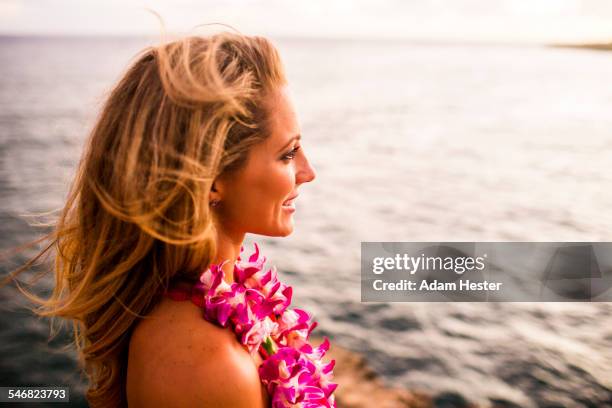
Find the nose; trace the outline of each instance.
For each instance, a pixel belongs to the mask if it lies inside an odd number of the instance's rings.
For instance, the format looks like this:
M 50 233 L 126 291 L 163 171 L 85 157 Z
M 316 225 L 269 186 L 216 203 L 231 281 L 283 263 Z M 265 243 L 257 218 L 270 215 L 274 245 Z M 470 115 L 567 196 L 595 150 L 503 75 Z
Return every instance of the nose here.
M 313 181 L 317 177 L 314 169 L 306 157 L 307 156 L 303 156 L 297 173 L 296 174 L 296 184 L 301 184 Z

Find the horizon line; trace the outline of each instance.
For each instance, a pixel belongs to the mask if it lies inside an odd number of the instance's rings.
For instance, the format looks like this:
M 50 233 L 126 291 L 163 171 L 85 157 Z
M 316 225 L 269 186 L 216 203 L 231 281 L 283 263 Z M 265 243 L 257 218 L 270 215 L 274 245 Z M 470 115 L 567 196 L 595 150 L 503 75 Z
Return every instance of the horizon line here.
M 322 36 L 297 34 L 293 35 L 281 34 L 263 34 L 262 36 L 275 40 L 288 40 L 354 42 L 360 41 L 373 42 L 408 43 L 426 45 L 444 45 L 503 46 L 535 46 L 584 47 L 612 46 L 612 38 L 608 41 L 584 41 L 568 42 L 567 40 L 551 41 L 504 40 L 496 39 L 467 39 L 436 38 L 417 36 L 366 36 L 354 35 Z M 148 39 L 162 38 L 159 34 L 143 33 L 113 33 L 95 32 L 87 33 L 65 32 L 0 32 L 0 38 L 27 39 L 109 39 L 117 38 Z M 197 33 L 179 32 L 167 32 L 169 38 L 173 38 L 191 35 L 198 35 Z

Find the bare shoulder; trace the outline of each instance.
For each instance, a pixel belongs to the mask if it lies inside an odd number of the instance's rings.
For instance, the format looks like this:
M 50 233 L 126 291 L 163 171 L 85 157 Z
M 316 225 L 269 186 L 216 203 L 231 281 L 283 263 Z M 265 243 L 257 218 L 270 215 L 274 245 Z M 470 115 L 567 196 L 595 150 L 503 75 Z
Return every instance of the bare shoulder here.
M 256 363 L 245 349 L 237 342 L 233 333 L 229 330 L 218 327 L 204 320 L 200 309 L 189 302 L 177 302 L 165 298 L 148 317 L 140 322 L 132 334 L 129 352 L 127 382 L 127 398 L 130 407 L 188 407 L 192 406 L 205 407 L 231 406 L 236 407 L 264 407 L 267 403 L 267 395 L 259 379 Z

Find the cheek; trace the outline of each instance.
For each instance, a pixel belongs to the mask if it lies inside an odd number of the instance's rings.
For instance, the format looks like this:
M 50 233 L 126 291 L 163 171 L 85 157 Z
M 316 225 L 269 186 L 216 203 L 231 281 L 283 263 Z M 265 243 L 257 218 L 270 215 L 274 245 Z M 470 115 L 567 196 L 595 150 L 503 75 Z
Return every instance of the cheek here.
M 281 207 L 282 203 L 289 197 L 294 189 L 294 182 L 295 178 L 292 166 L 284 164 L 269 167 L 258 179 L 253 181 L 253 195 L 258 197 L 261 205 L 260 208 L 265 207 L 271 211 Z
M 232 223 L 237 223 L 236 227 L 248 231 L 261 231 L 268 228 L 272 228 L 282 214 L 282 203 L 290 197 L 295 188 L 295 173 L 291 164 L 278 163 L 279 165 L 268 166 L 260 171 L 252 173 L 249 177 L 242 178 L 233 192 L 228 215 Z
M 274 169 L 276 170 L 274 180 L 274 190 L 278 195 L 281 200 L 281 203 L 291 195 L 295 188 L 295 173 L 293 165 L 289 164 L 284 164 Z M 272 181 L 272 176 L 269 180 Z M 273 188 L 271 185 L 271 189 Z
M 286 165 L 284 173 L 285 174 L 284 179 L 285 199 L 287 198 L 296 192 L 296 175 L 295 166 L 293 163 L 290 165 Z

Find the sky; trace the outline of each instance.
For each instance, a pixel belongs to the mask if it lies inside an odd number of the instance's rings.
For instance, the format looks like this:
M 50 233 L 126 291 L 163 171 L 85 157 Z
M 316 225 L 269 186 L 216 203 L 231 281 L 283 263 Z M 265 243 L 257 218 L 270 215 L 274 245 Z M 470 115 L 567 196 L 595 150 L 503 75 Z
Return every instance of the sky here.
M 0 0 L 0 34 L 71 35 L 155 35 L 159 33 L 159 22 L 148 9 L 160 14 L 167 29 L 172 32 L 185 33 L 202 24 L 221 22 L 231 25 L 243 33 L 276 36 L 360 38 L 404 38 L 420 40 L 527 43 L 612 42 L 612 0 L 316 0 L 85 0 Z

